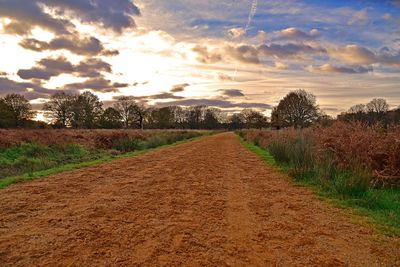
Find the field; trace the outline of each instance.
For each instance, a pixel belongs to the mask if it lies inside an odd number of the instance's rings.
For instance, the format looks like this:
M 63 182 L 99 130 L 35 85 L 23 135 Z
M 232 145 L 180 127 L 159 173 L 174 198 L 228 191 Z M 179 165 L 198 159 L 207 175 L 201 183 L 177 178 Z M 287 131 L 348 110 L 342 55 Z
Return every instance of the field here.
M 174 143 L 211 133 L 210 131 L 162 131 L 155 130 L 149 131 L 127 130 L 9 130 L 0 130 L 0 188 L 4 187 L 21 179 L 32 179 L 43 174 L 60 171 L 89 164 L 111 159 L 129 153 L 140 151 Z
M 168 266 L 382 266 L 396 266 L 400 261 L 400 238 L 385 236 L 374 230 L 363 218 L 333 207 L 329 204 L 320 200 L 308 189 L 296 186 L 275 167 L 266 165 L 263 160 L 240 144 L 239 138 L 232 133 L 222 133 L 181 144 L 151 151 L 141 155 L 121 158 L 103 164 L 59 174 L 43 179 L 12 185 L 0 191 L 0 200 L 2 204 L 0 211 L 0 260 L 3 266 L 51 265 Z

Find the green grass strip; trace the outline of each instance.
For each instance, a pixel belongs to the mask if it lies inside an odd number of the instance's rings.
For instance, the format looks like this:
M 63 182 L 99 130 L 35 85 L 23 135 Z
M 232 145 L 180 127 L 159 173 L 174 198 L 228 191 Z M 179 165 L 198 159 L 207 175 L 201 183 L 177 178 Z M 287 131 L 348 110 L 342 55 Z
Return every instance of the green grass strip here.
M 138 156 L 146 153 L 164 148 L 171 147 L 190 142 L 192 141 L 210 136 L 212 134 L 204 134 L 206 135 L 199 136 L 192 138 L 184 140 L 179 141 L 172 144 L 163 145 L 155 148 L 151 148 L 130 152 L 115 156 L 111 155 L 107 155 L 95 160 L 79 163 L 68 164 L 60 166 L 45 170 L 34 172 L 12 177 L 7 177 L 0 180 L 0 189 L 3 189 L 13 184 L 23 181 L 27 181 L 45 177 L 52 175 L 75 170 L 88 167 L 99 165 L 113 160 L 125 158 Z
M 371 189 L 361 198 L 349 198 L 330 191 L 310 179 L 310 180 L 295 181 L 294 179 L 291 179 L 295 185 L 310 188 L 320 199 L 325 201 L 336 207 L 350 210 L 352 214 L 362 216 L 362 218 L 352 218 L 356 223 L 368 226 L 373 226 L 373 228 L 377 229 L 382 233 L 389 236 L 400 236 L 400 228 L 399 211 L 400 205 L 399 201 L 400 197 L 400 191 L 397 189 Z M 272 155 L 266 150 L 258 146 L 251 142 L 246 141 L 242 137 L 238 136 L 240 143 L 250 151 L 259 156 L 267 165 L 287 174 L 290 168 L 286 166 L 282 166 L 277 163 Z M 381 209 L 378 207 L 368 207 L 368 201 L 374 199 L 375 204 L 378 197 L 385 209 Z

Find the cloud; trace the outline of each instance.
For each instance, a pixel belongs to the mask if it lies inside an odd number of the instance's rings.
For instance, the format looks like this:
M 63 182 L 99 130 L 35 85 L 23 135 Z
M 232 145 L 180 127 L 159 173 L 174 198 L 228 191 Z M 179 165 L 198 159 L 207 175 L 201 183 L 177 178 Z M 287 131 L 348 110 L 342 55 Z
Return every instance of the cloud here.
M 238 28 L 233 28 L 228 31 L 229 36 L 233 39 L 238 39 L 244 36 L 246 33 L 245 29 L 244 29 L 240 27 Z
M 320 32 L 316 29 L 312 29 L 309 33 L 304 32 L 296 28 L 292 27 L 290 27 L 277 32 L 278 38 L 279 39 L 298 40 L 311 40 L 316 38 L 320 36 Z
M 258 32 L 257 37 L 261 42 L 262 43 L 266 42 L 266 41 L 268 37 L 268 35 L 265 31 L 261 30 L 259 31 Z
M 232 81 L 235 79 L 231 76 L 223 73 L 218 73 L 218 80 L 223 81 Z
M 186 83 L 182 84 L 178 84 L 173 86 L 170 91 L 171 92 L 173 93 L 182 92 L 184 91 L 186 87 L 190 86 L 190 84 Z
M 286 70 L 288 69 L 288 65 L 281 62 L 275 62 L 275 68 L 279 70 Z
M 245 63 L 249 63 L 256 64 L 260 63 L 260 61 L 258 57 L 258 51 L 255 47 L 248 45 L 241 45 L 237 47 L 228 46 L 225 51 L 226 55 L 240 62 Z
M 92 77 L 101 76 L 101 72 L 111 73 L 112 72 L 112 68 L 110 64 L 98 58 L 90 58 L 82 61 L 77 65 L 74 68 L 74 73 L 75 73 L 80 77 Z
M 352 64 L 362 64 L 369 65 L 378 63 L 380 64 L 392 66 L 396 67 L 400 67 L 400 52 L 391 52 L 386 49 L 381 50 L 380 53 L 376 53 L 366 48 L 356 45 L 347 45 L 347 46 L 340 48 L 329 49 L 329 55 L 333 58 L 338 59 L 344 62 Z
M 231 59 L 242 63 L 253 64 L 261 64 L 260 57 L 264 56 L 267 57 L 272 57 L 282 59 L 303 59 L 309 55 L 315 55 L 326 54 L 326 48 L 300 43 L 295 43 L 279 44 L 273 43 L 269 45 L 266 44 L 258 46 L 249 45 L 229 46 L 224 47 L 223 50 L 219 50 L 215 49 L 211 51 L 206 46 L 198 47 L 192 50 L 198 53 L 198 59 L 201 63 L 210 64 Z
M 181 96 L 177 96 L 172 93 L 164 92 L 163 93 L 147 96 L 140 97 L 140 98 L 150 100 L 173 99 L 183 99 L 185 98 Z
M 80 37 L 76 34 L 72 35 L 66 35 L 55 38 L 49 42 L 45 42 L 32 38 L 28 38 L 24 39 L 20 42 L 20 46 L 26 49 L 32 50 L 38 52 L 49 50 L 59 50 L 64 49 L 76 54 L 88 56 L 103 55 L 109 56 L 118 55 L 118 51 L 112 50 L 106 50 L 101 42 L 97 38 L 93 37 Z
M 328 63 L 320 66 L 312 66 L 312 65 L 307 67 L 306 70 L 313 73 L 335 73 L 354 74 L 358 74 L 367 73 L 373 71 L 372 67 L 356 66 L 349 67 L 339 66 L 334 66 Z
M 11 80 L 8 78 L 4 77 L 0 77 L 0 96 L 5 96 L 6 94 L 15 93 L 21 94 L 28 98 L 30 100 L 40 98 L 48 98 L 52 93 L 53 95 L 54 91 L 43 87 L 42 86 L 35 83 L 27 82 L 19 82 Z
M 385 20 L 389 20 L 393 18 L 392 17 L 390 13 L 386 13 L 381 17 Z
M 57 76 L 63 73 L 72 73 L 74 68 L 72 64 L 64 57 L 60 57 L 58 58 L 46 58 L 39 61 L 37 63 L 39 66 L 28 69 L 20 69 L 17 73 L 21 78 L 26 80 L 30 79 L 49 80 L 52 76 Z
M 24 31 L 21 33 L 26 33 L 31 31 L 33 27 L 38 26 L 44 29 L 55 33 L 62 34 L 68 33 L 68 28 L 73 25 L 66 19 L 54 18 L 49 14 L 44 12 L 40 5 L 40 1 L 10 0 L 4 0 L 0 2 L 0 17 L 7 18 L 11 19 L 13 24 L 10 26 L 6 26 L 9 30 L 18 28 L 23 30 L 23 26 L 26 26 Z M 14 30 L 14 34 L 16 31 Z
M 11 19 L 12 24 L 5 27 L 13 33 L 24 34 L 29 33 L 35 26 L 48 30 L 57 34 L 64 34 L 69 33 L 75 26 L 69 21 L 76 19 L 83 23 L 94 24 L 103 28 L 110 29 L 116 32 L 121 33 L 124 29 L 136 27 L 133 17 L 140 15 L 140 9 L 130 0 L 103 0 L 99 1 L 87 0 L 72 1 L 68 0 L 33 0 L 29 1 L 23 0 L 4 0 L 0 2 L 0 17 Z
M 52 77 L 58 76 L 62 74 L 73 74 L 79 77 L 95 77 L 102 76 L 101 72 L 112 73 L 111 65 L 103 60 L 96 58 L 92 58 L 81 61 L 78 65 L 73 65 L 64 57 L 61 56 L 56 58 L 45 58 L 37 62 L 37 66 L 30 69 L 20 69 L 17 73 L 21 78 L 26 80 L 31 79 L 48 80 Z
M 368 16 L 366 9 L 365 9 L 358 11 L 353 14 L 353 16 L 349 19 L 348 24 L 349 25 L 357 24 L 361 24 L 363 25 L 367 23 L 369 19 Z
M 310 45 L 299 43 L 300 44 L 294 43 L 288 43 L 286 44 L 279 44 L 261 45 L 258 49 L 259 54 L 264 56 L 268 56 L 275 57 L 280 59 L 291 58 L 302 58 L 306 55 L 319 54 L 326 54 L 326 49 L 319 47 L 315 47 Z
M 235 89 L 220 89 L 222 90 L 218 90 L 222 96 L 229 97 L 243 97 L 245 96 L 242 91 L 243 90 Z
M 129 86 L 129 84 L 125 83 L 116 83 L 104 78 L 105 77 L 101 77 L 97 78 L 91 78 L 81 83 L 75 83 L 67 84 L 63 86 L 64 89 L 75 90 L 79 90 L 88 89 L 99 92 L 118 92 L 120 88 L 124 88 Z
M 196 45 L 192 50 L 198 54 L 197 60 L 202 63 L 209 64 L 215 63 L 221 61 L 222 59 L 222 55 L 217 51 L 209 51 L 209 49 L 205 46 L 200 45 Z
M 248 102 L 250 103 L 240 102 L 233 102 L 228 100 L 212 99 L 183 99 L 185 100 L 181 100 L 166 102 L 158 102 L 154 104 L 157 106 L 192 106 L 201 105 L 213 107 L 226 108 L 246 108 L 267 109 L 272 109 L 272 106 L 268 104 L 262 103 Z
M 10 23 L 6 24 L 3 25 L 3 32 L 8 34 L 17 35 L 26 35 L 30 34 L 31 30 L 31 26 L 27 23 L 18 21 L 11 21 Z

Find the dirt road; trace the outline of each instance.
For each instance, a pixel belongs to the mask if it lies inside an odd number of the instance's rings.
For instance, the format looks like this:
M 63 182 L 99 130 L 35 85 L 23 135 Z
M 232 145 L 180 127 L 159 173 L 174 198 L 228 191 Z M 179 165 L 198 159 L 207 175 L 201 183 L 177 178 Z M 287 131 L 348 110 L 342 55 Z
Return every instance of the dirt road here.
M 306 189 L 293 186 L 285 177 L 270 169 L 255 155 L 243 148 L 233 134 L 229 133 L 197 140 L 190 143 L 151 152 L 142 156 L 117 160 L 103 165 L 52 176 L 48 178 L 16 185 L 0 191 L 0 266 L 214 266 L 400 266 L 400 240 L 389 239 L 376 235 L 367 228 L 351 223 L 351 219 L 342 211 L 329 207 Z

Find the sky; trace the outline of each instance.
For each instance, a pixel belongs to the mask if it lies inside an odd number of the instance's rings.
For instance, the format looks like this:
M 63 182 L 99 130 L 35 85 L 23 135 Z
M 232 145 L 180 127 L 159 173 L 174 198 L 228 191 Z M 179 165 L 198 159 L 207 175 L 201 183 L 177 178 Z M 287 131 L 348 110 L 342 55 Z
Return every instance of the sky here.
M 329 115 L 336 115 L 356 104 L 369 102 L 372 98 L 385 98 L 393 109 L 400 105 L 400 0 L 309 1 L 291 0 L 272 1 L 268 0 L 169 0 L 0 0 L 0 97 L 10 93 L 23 94 L 38 111 L 54 92 L 62 91 L 74 94 L 85 91 L 92 91 L 109 107 L 118 96 L 131 95 L 150 106 L 182 105 L 206 105 L 233 112 L 246 108 L 254 108 L 268 114 L 288 92 L 298 89 L 303 89 L 314 94 L 321 109 Z

